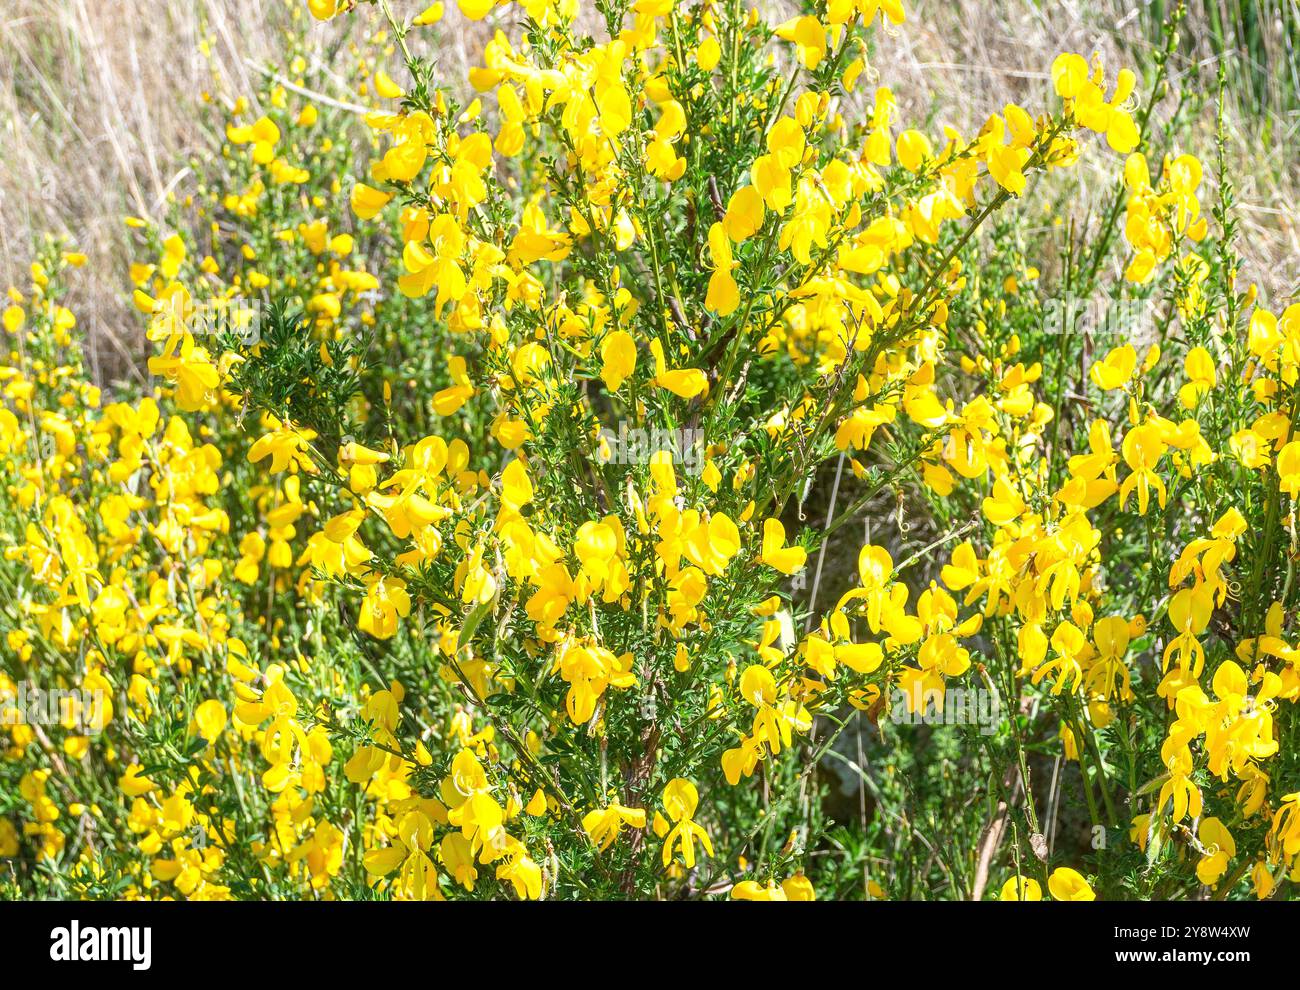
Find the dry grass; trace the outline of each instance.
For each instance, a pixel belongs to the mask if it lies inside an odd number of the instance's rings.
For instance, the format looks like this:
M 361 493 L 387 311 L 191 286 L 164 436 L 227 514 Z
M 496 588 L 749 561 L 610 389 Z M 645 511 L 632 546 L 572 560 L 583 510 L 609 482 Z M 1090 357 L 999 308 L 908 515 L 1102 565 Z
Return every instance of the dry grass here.
M 169 193 L 186 188 L 189 155 L 211 146 L 212 135 L 199 130 L 194 111 L 200 92 L 217 90 L 231 96 L 252 91 L 253 81 L 244 58 L 266 58 L 276 50 L 276 25 L 284 20 L 284 8 L 258 0 L 8 0 L 0 27 L 0 284 L 21 283 L 34 246 L 46 233 L 64 236 L 90 257 L 83 275 L 77 279 L 71 303 L 96 342 L 91 357 L 128 370 L 138 361 L 139 323 L 130 310 L 125 271 L 130 252 L 123 219 L 128 214 L 160 218 Z M 198 46 L 206 37 L 225 76 L 218 85 Z
M 1048 0 L 1040 4 L 1019 0 L 961 4 L 938 0 L 919 0 L 908 7 L 915 15 L 881 44 L 876 67 L 914 119 L 932 118 L 970 130 L 1012 100 L 1030 106 L 1043 102 L 1051 92 L 1047 69 L 1059 51 L 1100 52 L 1108 65 L 1128 65 L 1151 54 L 1152 43 L 1140 31 L 1143 7 L 1132 0 Z M 1300 120 L 1300 106 L 1287 106 L 1280 94 L 1274 107 L 1259 108 L 1249 99 L 1227 99 L 1228 167 L 1237 192 L 1246 266 L 1242 279 L 1258 282 L 1266 297 L 1275 302 L 1296 295 L 1300 273 L 1300 237 L 1294 205 L 1300 195 L 1300 163 L 1294 151 Z M 1218 60 L 1206 43 L 1206 0 L 1193 0 L 1182 33 L 1185 43 L 1171 65 L 1171 88 L 1209 97 L 1217 91 Z M 1177 150 L 1200 154 L 1210 177 L 1214 161 L 1215 100 L 1206 98 L 1188 126 L 1179 129 Z M 1228 94 L 1244 88 L 1243 65 L 1295 60 L 1293 50 L 1284 59 L 1275 51 L 1227 52 Z M 1079 180 L 1093 193 L 1113 182 L 1114 162 L 1103 154 L 1092 157 L 1095 168 L 1079 170 Z M 1078 203 L 1096 202 L 1096 195 L 1082 195 Z
M 273 61 L 289 10 L 301 0 L 8 0 L 0 28 L 0 284 L 21 283 L 34 243 L 47 233 L 64 234 L 91 258 L 75 287 L 72 303 L 95 342 L 91 355 L 101 381 L 132 370 L 140 359 L 139 323 L 130 309 L 125 274 L 130 249 L 121 218 L 128 213 L 159 219 L 169 194 L 187 189 L 189 155 L 212 146 L 213 137 L 198 128 L 194 107 L 205 89 L 227 99 L 254 91 L 257 65 Z M 882 36 L 872 70 L 895 90 L 912 120 L 947 121 L 969 130 L 1011 99 L 1032 105 L 1046 95 L 1046 67 L 1060 50 L 1102 51 L 1113 64 L 1144 44 L 1137 0 L 982 0 L 978 3 L 912 0 L 908 25 Z M 1300 109 L 1273 109 L 1267 122 L 1235 102 L 1229 122 L 1250 262 L 1244 277 L 1257 281 L 1276 299 L 1294 293 L 1300 246 L 1293 208 L 1300 185 L 1294 147 Z M 1204 91 L 1214 80 L 1213 52 L 1200 43 L 1204 25 L 1193 20 L 1184 32 L 1191 41 L 1177 65 L 1178 80 Z M 481 24 L 453 32 L 437 49 L 448 73 L 476 60 L 490 26 Z M 1206 108 L 1188 140 L 1191 150 L 1204 153 L 1211 147 L 1212 110 Z M 1289 50 L 1290 38 L 1269 39 L 1263 51 L 1238 54 L 1255 65 Z M 222 78 L 197 51 L 206 37 Z M 317 27 L 312 38 L 323 45 L 334 27 Z M 1205 0 L 1191 6 L 1204 17 Z

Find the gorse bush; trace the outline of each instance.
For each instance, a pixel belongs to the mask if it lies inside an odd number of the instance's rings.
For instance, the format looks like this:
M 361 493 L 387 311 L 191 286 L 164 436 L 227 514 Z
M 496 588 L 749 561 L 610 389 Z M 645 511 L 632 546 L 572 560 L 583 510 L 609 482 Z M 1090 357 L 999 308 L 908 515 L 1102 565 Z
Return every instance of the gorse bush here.
M 129 273 L 152 346 L 153 394 L 100 395 L 82 368 L 75 318 L 58 302 L 81 257 L 50 243 L 4 311 L 0 611 L 8 628 L 0 686 L 0 882 L 9 896 L 245 898 L 1037 898 L 1285 896 L 1300 870 L 1300 761 L 1295 601 L 1300 305 L 1275 315 L 1240 281 L 1231 182 L 1177 146 L 1177 121 L 1158 123 L 1177 21 L 1146 75 L 1065 52 L 1034 106 L 1007 105 L 974 134 L 907 127 L 872 51 L 875 32 L 907 29 L 899 0 L 818 3 L 779 23 L 740 2 L 459 2 L 447 16 L 496 26 L 467 80 L 445 78 L 435 56 L 444 10 L 310 0 L 315 19 L 359 20 L 366 39 L 345 49 L 362 106 L 328 96 L 333 70 L 312 59 L 298 4 L 283 66 L 257 101 L 208 107 L 227 139 L 162 227 L 136 219 L 142 260 Z M 1073 172 L 1086 154 L 1113 182 L 1090 224 L 1067 219 Z M 852 815 L 835 805 L 833 765 L 864 789 Z

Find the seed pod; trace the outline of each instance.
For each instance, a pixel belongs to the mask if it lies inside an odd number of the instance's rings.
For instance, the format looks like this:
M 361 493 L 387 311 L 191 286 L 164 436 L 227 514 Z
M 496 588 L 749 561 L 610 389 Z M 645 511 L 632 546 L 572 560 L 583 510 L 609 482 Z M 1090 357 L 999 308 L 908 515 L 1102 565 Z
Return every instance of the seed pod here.
M 675 295 L 668 298 L 669 309 L 680 330 L 692 341 L 696 339 L 695 335 L 688 321 L 680 300 Z
M 708 178 L 708 188 L 709 196 L 715 212 L 717 220 L 723 220 L 726 212 L 718 186 L 715 177 L 711 175 Z

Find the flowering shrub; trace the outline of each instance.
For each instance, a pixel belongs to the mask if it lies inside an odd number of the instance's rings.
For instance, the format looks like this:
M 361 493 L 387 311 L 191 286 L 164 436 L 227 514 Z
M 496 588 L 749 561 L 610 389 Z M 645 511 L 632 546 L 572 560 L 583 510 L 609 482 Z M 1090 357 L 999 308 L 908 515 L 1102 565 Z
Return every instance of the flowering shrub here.
M 780 24 L 738 1 L 457 2 L 452 18 L 497 25 L 467 80 L 446 78 L 431 55 L 444 4 L 401 18 L 391 5 L 309 0 L 315 19 L 370 17 L 367 43 L 353 47 L 366 108 L 318 96 L 327 83 L 291 34 L 284 77 L 221 120 L 226 140 L 166 229 L 135 220 L 145 258 L 131 270 L 157 388 L 108 400 L 88 382 L 62 289 L 80 257 L 51 244 L 3 312 L 11 361 L 0 371 L 4 650 L 0 882 L 16 895 L 221 898 L 990 897 L 1272 896 L 1300 876 L 1294 564 L 1300 305 L 1276 315 L 1239 284 L 1231 190 L 1153 121 L 1164 57 L 1148 80 L 1069 52 L 1054 61 L 1039 105 L 1004 107 L 975 134 L 907 127 L 871 56 L 874 32 L 907 29 L 899 0 L 818 3 Z M 1024 204 L 1040 184 L 1062 189 L 1083 154 L 1102 160 L 1116 187 L 1094 228 L 1032 226 Z M 1063 302 L 1118 302 L 1147 319 L 1117 346 Z M 828 765 L 837 757 L 872 798 L 857 822 L 831 808 Z M 915 554 L 881 538 L 891 503 L 928 537 Z M 26 719 L 29 683 L 67 693 L 56 719 Z M 1089 842 L 1056 843 L 1061 806 L 1075 798 Z M 964 725 L 915 731 L 979 697 Z

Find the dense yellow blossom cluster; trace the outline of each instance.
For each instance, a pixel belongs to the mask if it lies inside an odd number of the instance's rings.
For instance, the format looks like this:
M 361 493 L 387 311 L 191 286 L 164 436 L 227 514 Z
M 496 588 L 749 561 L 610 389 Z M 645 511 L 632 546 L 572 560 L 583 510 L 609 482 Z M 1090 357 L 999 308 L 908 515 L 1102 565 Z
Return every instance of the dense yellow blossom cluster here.
M 1237 289 L 1229 235 L 1210 236 L 1198 160 L 1145 146 L 1136 73 L 1063 53 L 1039 108 L 1003 107 L 974 135 L 906 129 L 870 58 L 872 32 L 906 23 L 898 0 L 831 0 L 781 24 L 736 1 L 608 3 L 463 0 L 402 17 L 381 0 L 368 44 L 351 48 L 370 110 L 359 123 L 338 100 L 317 110 L 300 54 L 288 66 L 295 83 L 229 108 L 220 172 L 185 207 L 205 221 L 179 233 L 134 220 L 149 255 L 129 273 L 152 347 L 156 392 L 106 404 L 86 378 L 60 292 L 80 256 L 52 251 L 2 313 L 9 363 L 0 368 L 0 478 L 6 489 L 0 600 L 8 625 L 0 705 L 30 678 L 112 702 L 89 724 L 75 704 L 52 726 L 7 721 L 0 733 L 22 800 L 0 807 L 0 854 L 54 865 L 65 890 L 87 895 L 192 898 L 710 895 L 763 900 L 813 899 L 816 770 L 848 725 L 940 709 L 954 689 L 990 692 L 1003 708 L 979 755 L 1020 794 L 1014 842 L 995 861 L 1001 899 L 1077 900 L 1132 891 L 1139 865 L 1163 863 L 1162 892 L 1248 881 L 1260 898 L 1300 875 L 1300 800 L 1292 708 L 1300 692 L 1293 600 L 1300 305 L 1276 317 Z M 1143 291 L 1168 278 L 1161 333 L 1096 353 L 1024 315 L 1041 273 L 1022 259 L 1000 284 L 970 263 L 978 233 L 1083 155 L 1091 133 L 1121 183 L 1113 221 L 1126 243 L 1125 287 Z M 1078 765 L 1079 789 L 1113 859 L 1048 856 L 1029 761 L 1045 748 Z M 818 596 L 823 558 L 879 493 L 909 491 L 947 533 L 913 556 L 870 539 L 851 543 L 848 585 Z M 467 81 L 445 79 L 420 51 L 446 15 L 493 25 Z M 836 460 L 859 497 L 816 529 L 802 524 L 811 481 Z M 309 0 L 315 19 L 361 17 L 357 3 Z M 891 894 L 888 868 L 873 868 L 868 896 Z M 627 429 L 673 441 L 629 450 Z M 1098 294 L 1098 263 L 1069 275 Z

